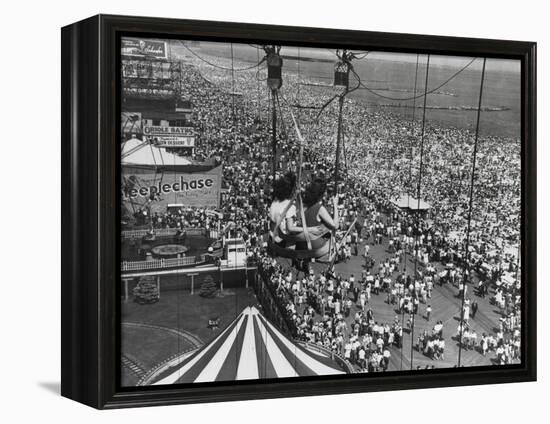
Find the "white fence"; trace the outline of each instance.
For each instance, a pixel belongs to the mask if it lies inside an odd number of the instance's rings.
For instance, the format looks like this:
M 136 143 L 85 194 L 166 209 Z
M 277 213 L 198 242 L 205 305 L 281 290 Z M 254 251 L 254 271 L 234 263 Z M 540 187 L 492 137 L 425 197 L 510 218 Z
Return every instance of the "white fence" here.
M 203 235 L 207 236 L 212 239 L 217 239 L 220 233 L 216 230 L 207 230 L 203 228 L 188 227 L 181 229 L 188 235 Z M 135 230 L 123 230 L 121 233 L 123 239 L 139 239 L 144 237 L 150 233 L 151 229 L 139 229 Z M 178 230 L 177 228 L 162 228 L 160 229 L 155 229 L 154 232 L 156 236 L 161 237 L 172 237 L 176 235 Z
M 121 265 L 121 271 L 134 271 L 149 270 L 162 269 L 192 265 L 205 263 L 205 255 L 201 255 L 197 257 L 193 256 L 178 258 L 163 259 L 144 261 L 123 261 Z

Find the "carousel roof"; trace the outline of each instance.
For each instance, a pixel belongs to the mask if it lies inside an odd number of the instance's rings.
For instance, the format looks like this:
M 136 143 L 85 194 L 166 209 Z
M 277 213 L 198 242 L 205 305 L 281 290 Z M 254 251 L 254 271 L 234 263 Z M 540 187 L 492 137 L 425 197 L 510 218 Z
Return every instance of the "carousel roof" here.
M 272 378 L 342 374 L 346 373 L 336 362 L 320 353 L 313 352 L 293 342 L 284 335 L 263 316 L 254 306 L 247 308 L 212 341 L 184 360 L 169 374 L 158 380 L 154 384 L 165 384 Z

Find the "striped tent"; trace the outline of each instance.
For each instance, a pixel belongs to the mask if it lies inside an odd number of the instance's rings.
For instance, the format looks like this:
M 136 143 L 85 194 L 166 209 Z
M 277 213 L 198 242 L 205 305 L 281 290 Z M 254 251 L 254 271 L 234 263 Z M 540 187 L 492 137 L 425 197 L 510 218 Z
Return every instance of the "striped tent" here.
M 341 374 L 346 372 L 334 361 L 328 357 L 310 350 L 291 341 L 266 319 L 254 306 L 245 308 L 241 314 L 212 341 L 184 360 L 175 369 L 173 369 L 152 384 L 164 384 L 225 381 L 252 379 L 273 378 Z

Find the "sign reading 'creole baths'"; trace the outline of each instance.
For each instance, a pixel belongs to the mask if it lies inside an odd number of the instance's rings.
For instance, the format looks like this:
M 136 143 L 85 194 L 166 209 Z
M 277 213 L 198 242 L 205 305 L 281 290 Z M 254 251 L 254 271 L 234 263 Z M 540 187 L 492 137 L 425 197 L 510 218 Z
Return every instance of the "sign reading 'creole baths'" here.
M 193 127 L 158 126 L 143 126 L 143 133 L 147 136 L 155 138 L 159 141 L 160 145 L 166 147 L 195 147 L 195 132 Z
M 150 136 L 167 135 L 192 136 L 196 135 L 193 127 L 188 127 L 166 126 L 143 126 L 143 133 Z
M 129 174 L 125 175 L 127 181 L 135 183 L 127 186 L 124 195 L 125 200 L 130 201 L 134 201 L 140 204 L 154 196 L 159 199 L 152 203 L 152 210 L 163 210 L 168 203 L 181 203 L 187 206 L 198 207 L 218 207 L 221 187 L 221 165 L 205 173 L 190 173 L 164 172 L 161 178 L 160 174 L 151 173 Z

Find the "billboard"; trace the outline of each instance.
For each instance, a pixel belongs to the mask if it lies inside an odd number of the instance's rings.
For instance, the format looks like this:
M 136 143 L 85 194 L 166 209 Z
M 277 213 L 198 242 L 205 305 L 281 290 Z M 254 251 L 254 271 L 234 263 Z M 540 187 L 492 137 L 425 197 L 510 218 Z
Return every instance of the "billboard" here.
M 158 140 L 158 147 L 164 147 L 173 148 L 171 147 L 193 148 L 195 145 L 195 137 L 175 136 L 158 136 L 154 137 Z
M 152 211 L 165 212 L 168 205 L 176 203 L 191 207 L 210 207 L 215 208 L 219 207 L 220 194 L 222 178 L 222 167 L 218 166 L 209 171 L 198 173 L 189 173 L 174 171 L 156 172 L 152 170 L 148 172 L 134 172 L 131 168 L 123 169 L 123 178 L 125 182 L 123 190 L 123 201 L 138 205 L 144 205 L 148 202 Z
M 169 147 L 195 147 L 195 131 L 193 127 L 160 126 L 143 126 L 143 134 L 147 136 L 152 137 L 158 141 L 158 146 Z
M 163 126 L 150 126 L 146 125 L 143 129 L 144 135 L 157 137 L 158 136 L 184 136 L 191 137 L 195 135 L 194 127 Z
M 167 43 L 163 41 L 152 40 L 123 38 L 121 41 L 121 52 L 122 56 L 158 59 L 167 59 L 168 56 L 167 51 Z
M 122 64 L 122 77 L 130 79 L 152 79 L 156 81 L 159 80 L 172 80 L 172 75 L 169 63 L 156 60 L 133 60 L 127 59 Z M 126 81 L 126 85 L 130 83 L 130 81 Z

